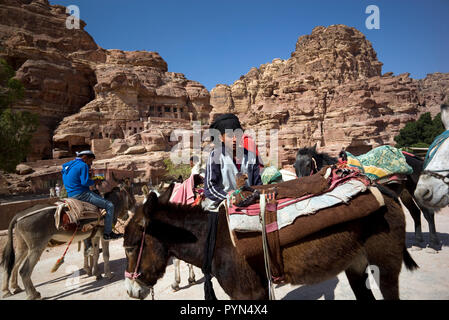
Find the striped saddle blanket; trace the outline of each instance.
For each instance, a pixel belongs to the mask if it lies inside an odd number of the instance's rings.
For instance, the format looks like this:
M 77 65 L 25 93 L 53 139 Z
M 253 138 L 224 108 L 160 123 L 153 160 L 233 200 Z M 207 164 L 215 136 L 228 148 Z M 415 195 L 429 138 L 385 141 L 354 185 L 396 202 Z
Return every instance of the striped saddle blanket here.
M 100 209 L 93 205 L 92 204 L 75 199 L 71 198 L 67 198 L 62 201 L 59 201 L 55 203 L 57 207 L 55 214 L 55 225 L 58 230 L 61 228 L 66 229 L 70 229 L 70 226 L 81 225 L 83 226 L 83 231 L 86 231 L 99 223 L 102 216 L 105 212 L 104 208 L 100 210 Z

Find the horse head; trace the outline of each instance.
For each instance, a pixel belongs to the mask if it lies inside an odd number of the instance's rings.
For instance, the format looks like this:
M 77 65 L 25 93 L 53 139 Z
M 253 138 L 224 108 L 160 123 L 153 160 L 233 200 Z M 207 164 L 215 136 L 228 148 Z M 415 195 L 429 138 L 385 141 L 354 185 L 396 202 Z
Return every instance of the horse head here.
M 172 225 L 163 219 L 170 209 L 170 204 L 162 203 L 155 192 L 150 192 L 145 203 L 138 206 L 135 214 L 125 228 L 124 241 L 124 246 L 127 263 L 125 274 L 125 285 L 128 295 L 134 298 L 143 299 L 148 296 L 156 282 L 164 275 L 170 254 L 170 245 L 180 243 L 193 242 L 197 240 L 195 236 L 183 229 Z
M 429 148 L 424 165 L 423 171 L 419 179 L 415 192 L 415 197 L 425 206 L 436 208 L 441 208 L 447 206 L 449 203 L 449 105 L 444 103 L 441 107 L 441 118 L 446 130 L 439 136 L 435 140 Z

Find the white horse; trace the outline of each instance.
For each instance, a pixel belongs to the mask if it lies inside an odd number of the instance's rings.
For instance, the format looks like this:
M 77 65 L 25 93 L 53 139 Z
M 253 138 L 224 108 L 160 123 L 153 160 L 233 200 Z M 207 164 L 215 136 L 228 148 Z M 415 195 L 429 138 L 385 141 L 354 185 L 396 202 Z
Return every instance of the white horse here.
M 441 118 L 446 130 L 445 132 L 448 136 L 443 140 L 438 149 L 434 148 L 432 149 L 436 151 L 431 159 L 428 163 L 419 179 L 415 192 L 415 196 L 420 202 L 426 206 L 436 208 L 441 208 L 449 205 L 449 105 L 444 103 L 441 107 Z M 429 150 L 430 153 L 433 150 Z

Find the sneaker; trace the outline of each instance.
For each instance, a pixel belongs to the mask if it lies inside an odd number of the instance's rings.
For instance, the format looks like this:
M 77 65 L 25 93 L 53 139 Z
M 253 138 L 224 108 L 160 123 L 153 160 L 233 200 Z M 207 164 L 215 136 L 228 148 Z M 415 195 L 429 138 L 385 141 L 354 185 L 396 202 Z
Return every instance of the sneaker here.
M 113 240 L 118 239 L 123 237 L 123 234 L 119 234 L 112 232 L 108 234 L 103 234 L 103 239 L 106 240 Z

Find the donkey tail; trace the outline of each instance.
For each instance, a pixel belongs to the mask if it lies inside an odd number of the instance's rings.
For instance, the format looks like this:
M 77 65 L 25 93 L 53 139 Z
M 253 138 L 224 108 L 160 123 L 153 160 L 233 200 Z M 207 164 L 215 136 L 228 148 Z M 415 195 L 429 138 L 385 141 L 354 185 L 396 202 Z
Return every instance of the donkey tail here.
M 411 271 L 418 269 L 419 267 L 415 261 L 413 259 L 408 252 L 406 247 L 404 245 L 403 256 L 403 260 L 407 269 Z
M 5 247 L 3 252 L 2 259 L 0 265 L 2 265 L 7 273 L 7 276 L 8 282 L 11 275 L 11 273 L 15 263 L 15 254 L 13 244 L 13 229 L 17 222 L 18 216 L 17 214 L 12 220 L 9 225 L 8 230 L 8 239 Z

